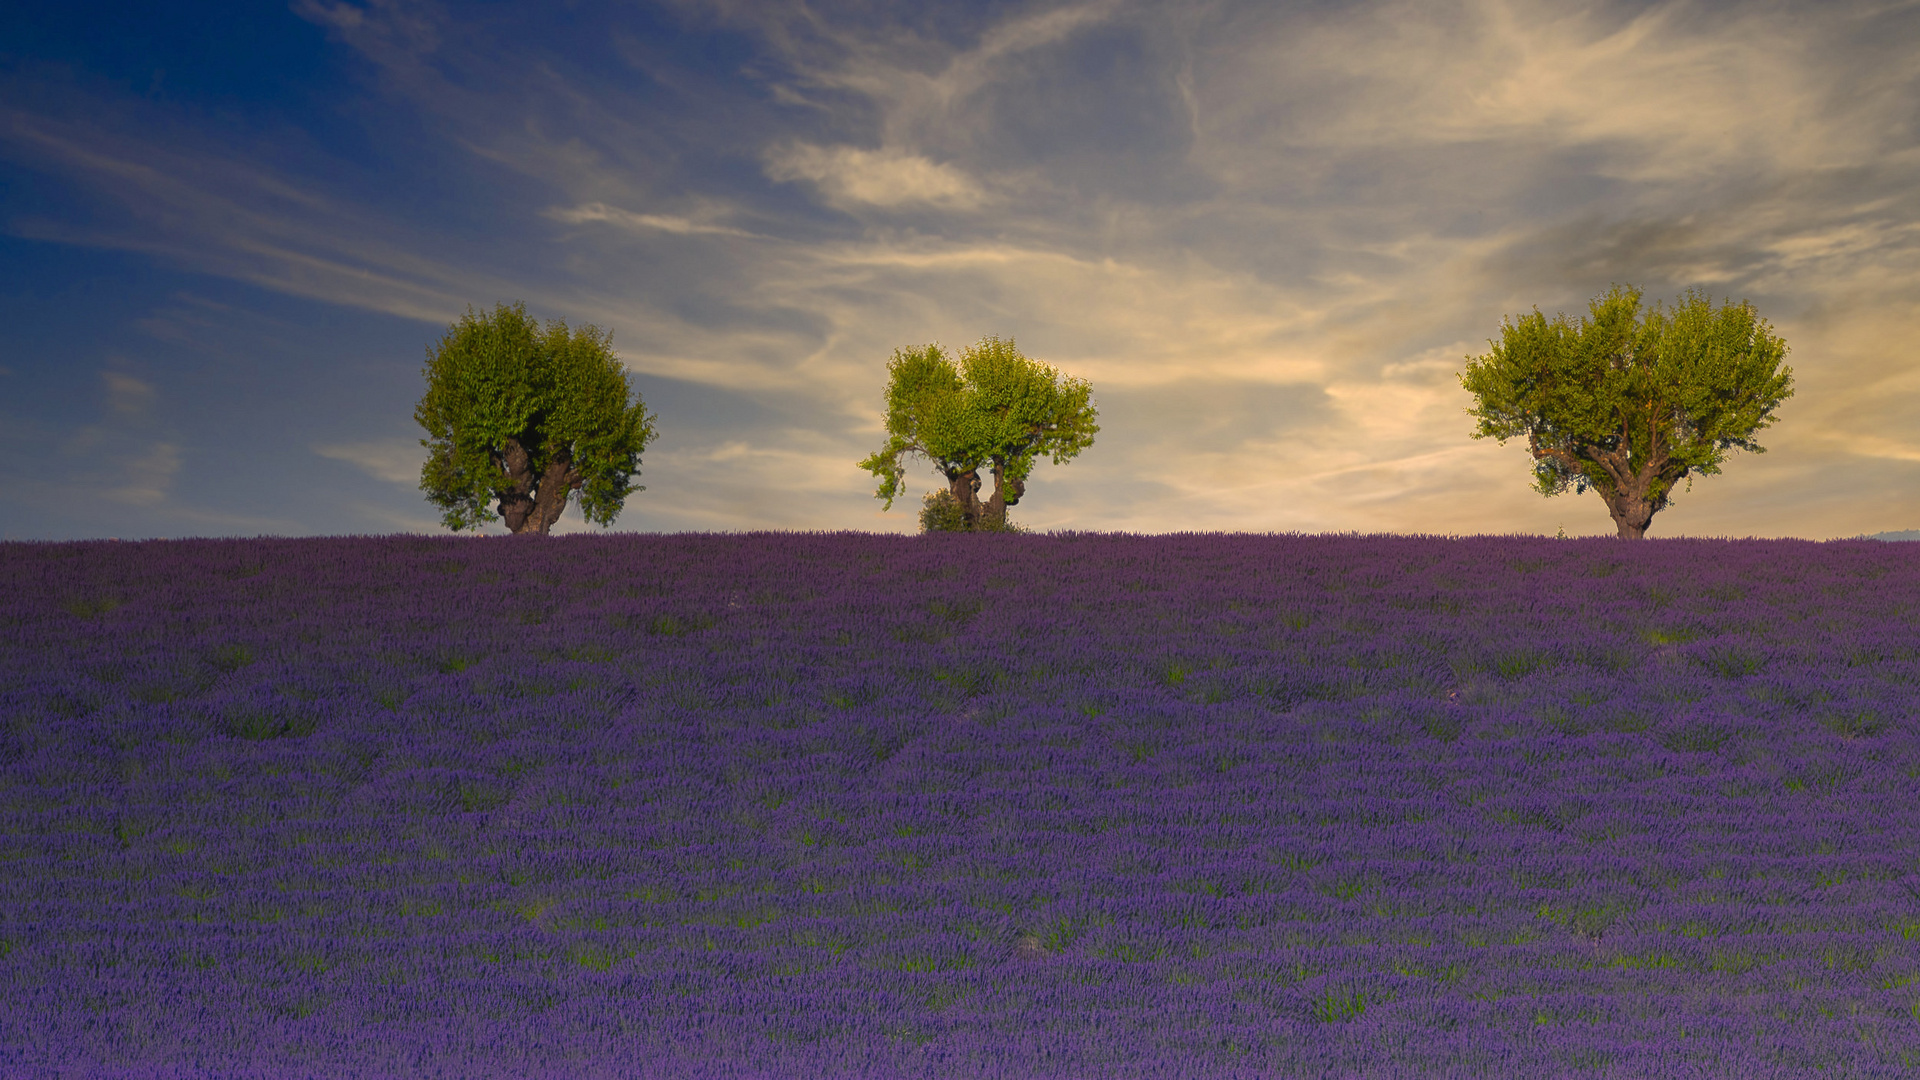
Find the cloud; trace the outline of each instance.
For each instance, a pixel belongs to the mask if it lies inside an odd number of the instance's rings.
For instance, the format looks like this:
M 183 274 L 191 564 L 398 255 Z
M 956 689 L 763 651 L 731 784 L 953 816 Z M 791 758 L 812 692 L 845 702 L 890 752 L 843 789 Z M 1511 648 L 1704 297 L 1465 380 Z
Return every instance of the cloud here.
M 635 213 L 597 202 L 574 207 L 549 209 L 543 213 L 551 219 L 568 223 L 605 222 L 629 229 L 662 232 L 675 235 L 704 235 L 764 239 L 750 232 L 736 228 L 694 221 L 680 216 Z
M 0 152 L 33 170 L 60 176 L 119 210 L 78 223 L 41 216 L 19 216 L 6 223 L 6 232 L 25 239 L 142 253 L 190 270 L 247 282 L 284 293 L 432 322 L 449 321 L 474 296 L 510 295 L 512 287 L 501 280 L 419 252 L 432 245 L 402 225 L 326 195 L 305 178 L 284 176 L 267 166 L 190 133 L 170 133 L 162 123 L 139 124 L 142 107 L 100 102 L 83 93 L 65 104 L 72 117 L 36 115 L 17 108 L 0 107 Z
M 120 483 L 105 488 L 101 493 L 105 498 L 136 506 L 153 507 L 167 499 L 174 477 L 183 463 L 180 447 L 168 442 L 153 443 L 137 456 L 118 462 Z
M 805 144 L 793 144 L 770 151 L 765 168 L 769 177 L 778 181 L 809 181 L 818 186 L 832 204 L 844 207 L 862 205 L 895 208 L 917 204 L 952 210 L 976 210 L 989 200 L 987 195 L 976 182 L 955 168 L 897 150 L 867 150 L 849 146 L 823 147 Z
M 1849 438 L 1836 438 L 1848 452 L 1866 457 L 1873 457 L 1901 461 L 1920 462 L 1920 447 L 1903 441 L 1869 435 L 1855 435 Z
M 363 7 L 341 0 L 295 0 L 289 7 L 298 16 L 328 29 L 354 44 L 357 49 L 394 67 L 436 51 L 442 43 L 440 28 L 447 20 L 447 13 L 438 3 L 403 0 L 369 0 Z
M 1400 2 L 1355 5 L 1328 17 L 1234 26 L 1244 40 L 1223 50 L 1226 61 L 1195 69 L 1209 151 L 1227 161 L 1305 151 L 1464 146 L 1498 158 L 1518 147 L 1534 165 L 1569 147 L 1591 150 L 1584 169 L 1602 178 L 1657 182 L 1717 176 L 1733 165 L 1832 168 L 1866 163 L 1904 139 L 1902 113 L 1920 64 L 1909 52 L 1864 43 L 1873 18 L 1862 9 L 1796 8 L 1777 5 L 1574 5 L 1546 0 L 1470 0 L 1447 4 Z M 1856 65 L 1863 51 L 1884 62 L 1868 73 Z M 1276 98 L 1296 106 L 1276 113 Z
M 866 511 L 862 516 L 876 516 L 881 505 L 863 506 L 862 499 L 871 499 L 872 479 L 862 472 L 865 484 L 847 484 L 846 471 L 858 455 L 845 437 L 804 430 L 772 430 L 747 437 L 698 442 L 679 450 L 658 455 L 650 469 L 656 478 L 646 495 L 655 501 L 668 494 L 661 480 L 672 477 L 672 514 L 701 528 L 723 529 L 749 511 L 782 528 L 812 528 L 824 513 L 839 515 L 857 506 Z M 768 503 L 765 492 L 780 491 L 780 498 Z
M 444 533 L 445 524 L 431 515 L 414 511 L 404 510 L 363 500 L 352 500 L 344 508 L 346 512 L 379 528 L 402 533 L 429 534 Z M 483 535 L 476 532 L 467 535 Z
M 824 17 L 808 4 L 728 3 L 700 5 L 702 16 L 764 41 L 780 67 L 766 76 L 770 94 L 781 104 L 805 104 L 836 112 L 838 104 L 819 100 L 821 91 L 849 93 L 887 107 L 887 126 L 894 130 L 950 108 L 993 78 L 1011 61 L 1062 42 L 1115 17 L 1124 7 L 1108 0 L 1093 3 L 1045 7 L 1029 13 L 1012 8 L 1000 19 L 983 23 L 976 17 L 915 19 L 933 8 L 919 5 L 876 5 L 858 19 Z
M 374 478 L 390 483 L 414 487 L 418 485 L 426 453 L 417 441 L 397 440 L 383 440 L 366 442 L 313 444 L 311 450 L 322 457 L 352 464 Z
M 123 417 L 136 417 L 145 414 L 157 399 L 157 392 L 151 384 L 130 375 L 109 371 L 102 374 L 106 385 L 110 410 Z

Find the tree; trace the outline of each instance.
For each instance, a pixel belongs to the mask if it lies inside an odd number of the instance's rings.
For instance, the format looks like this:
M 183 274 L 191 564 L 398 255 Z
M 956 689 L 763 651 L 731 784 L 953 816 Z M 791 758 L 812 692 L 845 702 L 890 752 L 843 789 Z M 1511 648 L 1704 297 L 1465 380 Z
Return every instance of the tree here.
M 1470 358 L 1460 383 L 1477 398 L 1475 438 L 1507 439 L 1525 435 L 1534 460 L 1535 487 L 1545 496 L 1593 488 L 1605 501 L 1621 538 L 1642 539 L 1653 516 L 1669 504 L 1675 484 L 1696 474 L 1717 474 L 1729 449 L 1763 453 L 1754 433 L 1772 424 L 1775 407 L 1792 395 L 1791 369 L 1780 366 L 1788 347 L 1746 301 L 1715 308 L 1707 296 L 1689 289 L 1668 309 L 1662 304 L 1643 310 L 1639 288 L 1618 286 L 1589 304 L 1589 314 L 1575 323 L 1562 313 L 1550 321 L 1538 311 L 1504 321 L 1501 337 L 1486 355 Z
M 945 478 L 950 501 L 922 512 L 923 523 L 928 529 L 956 527 L 960 531 L 1007 530 L 1007 508 L 1020 502 L 1028 475 L 1039 457 L 1046 456 L 1061 465 L 1091 445 L 1098 430 L 1090 385 L 1021 354 L 1012 340 L 988 337 L 963 352 L 958 365 L 936 344 L 916 350 L 896 350 L 888 366 L 886 447 L 859 463 L 880 480 L 876 494 L 889 510 L 903 486 L 906 457 L 917 454 L 929 460 Z M 994 482 L 991 496 L 981 501 L 982 470 L 990 471 Z
M 420 486 L 442 510 L 444 523 L 455 531 L 497 519 L 491 501 L 511 532 L 546 534 L 563 511 L 572 492 L 579 491 L 582 511 L 589 520 L 607 526 L 622 507 L 626 496 L 643 488 L 631 482 L 647 442 L 655 435 L 653 421 L 612 350 L 611 336 L 588 324 L 574 331 L 557 319 L 540 328 L 519 305 L 497 305 L 490 315 L 476 316 L 471 307 L 430 352 L 424 371 L 428 387 L 414 415 L 430 437 Z

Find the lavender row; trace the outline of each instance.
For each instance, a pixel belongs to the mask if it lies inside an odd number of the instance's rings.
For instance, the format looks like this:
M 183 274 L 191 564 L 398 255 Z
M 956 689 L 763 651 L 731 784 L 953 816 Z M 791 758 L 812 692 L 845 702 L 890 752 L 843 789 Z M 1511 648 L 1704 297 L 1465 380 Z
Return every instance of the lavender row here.
M 190 1076 L 329 1060 L 329 1074 L 643 1067 L 662 1075 L 1171 1075 L 1730 1074 L 1891 1075 L 1920 1061 L 1920 860 L 1915 859 L 1915 571 L 1894 545 L 1272 537 L 888 537 L 787 535 L 498 541 L 391 539 L 8 546 L 0 846 L 7 1045 L 51 1069 L 173 1068 Z

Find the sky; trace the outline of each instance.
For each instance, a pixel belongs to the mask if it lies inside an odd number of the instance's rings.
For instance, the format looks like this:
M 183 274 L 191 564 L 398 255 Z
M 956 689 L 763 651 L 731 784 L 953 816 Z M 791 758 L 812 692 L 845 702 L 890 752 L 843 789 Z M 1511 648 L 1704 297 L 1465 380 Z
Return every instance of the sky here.
M 1458 374 L 1514 314 L 1574 312 L 1618 282 L 1668 300 L 1690 287 L 1755 306 L 1787 343 L 1796 390 L 1751 452 L 1678 492 L 1649 535 L 1838 538 L 1920 525 L 1920 1 L 1581 3 L 1529 0 L 1281 3 L 1227 0 L 491 3 L 366 0 L 122 5 L 25 0 L 0 17 L 0 539 L 444 533 L 418 486 L 422 432 L 412 419 L 427 353 L 465 309 L 522 301 L 533 316 L 605 328 L 659 427 L 615 531 L 916 530 L 919 499 L 939 478 L 922 462 L 889 513 L 856 462 L 882 445 L 885 365 L 895 349 L 1012 337 L 1026 354 L 1092 383 L 1101 432 L 1078 460 L 1038 465 L 1013 519 L 1035 530 L 1612 535 L 1598 495 L 1539 496 L 1525 445 L 1477 439 Z M 591 530 L 571 507 L 555 531 Z

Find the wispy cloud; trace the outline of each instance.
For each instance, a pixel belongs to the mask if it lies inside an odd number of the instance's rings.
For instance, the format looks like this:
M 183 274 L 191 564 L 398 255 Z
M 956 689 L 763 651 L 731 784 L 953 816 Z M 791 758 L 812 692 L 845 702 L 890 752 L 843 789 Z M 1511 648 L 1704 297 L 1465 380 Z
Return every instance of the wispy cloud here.
M 516 286 L 423 252 L 434 244 L 422 235 L 404 239 L 405 226 L 321 192 L 313 182 L 289 176 L 188 132 L 184 141 L 165 130 L 128 133 L 145 106 L 95 101 L 85 94 L 65 102 L 72 116 L 43 116 L 0 106 L 0 153 L 30 168 L 59 175 L 118 211 L 78 223 L 43 217 L 18 217 L 6 223 L 7 232 L 26 239 L 138 252 L 185 269 L 235 279 L 293 295 L 417 319 L 441 321 L 454 316 L 475 295 L 504 295 Z
M 551 208 L 543 213 L 551 219 L 572 224 L 603 222 L 641 231 L 657 231 L 682 236 L 695 235 L 728 236 L 754 239 L 761 238 L 750 232 L 732 227 L 696 221 L 680 216 L 637 213 L 597 202 L 574 207 Z
M 1224 167 L 1293 153 L 1309 169 L 1325 159 L 1302 151 L 1383 148 L 1398 156 L 1427 147 L 1470 146 L 1491 164 L 1526 164 L 1508 183 L 1526 183 L 1570 147 L 1590 152 L 1581 171 L 1598 179 L 1659 183 L 1708 176 L 1722 182 L 1729 166 L 1830 169 L 1862 164 L 1909 145 L 1902 118 L 1920 62 L 1892 41 L 1905 39 L 1897 9 L 1864 5 L 1574 5 L 1543 0 L 1474 0 L 1451 4 L 1396 2 L 1355 5 L 1325 18 L 1235 26 L 1240 42 L 1212 54 L 1223 60 L 1196 71 L 1196 92 L 1202 101 L 1204 150 Z M 1299 107 L 1275 112 L 1276 97 Z
M 154 385 L 133 376 L 108 370 L 102 374 L 107 393 L 108 405 L 111 411 L 123 417 L 138 417 L 144 415 L 152 406 L 157 396 Z
M 767 172 L 775 181 L 812 181 L 834 205 L 867 205 L 890 208 L 919 205 L 958 210 L 976 210 L 988 201 L 986 192 L 969 177 L 953 167 L 897 150 L 868 150 L 850 146 L 821 147 L 802 143 L 774 148 L 768 155 Z
M 160 442 L 147 446 L 138 455 L 119 461 L 122 482 L 106 488 L 102 493 L 107 498 L 138 506 L 154 506 L 166 499 L 182 463 L 180 448 L 172 443 Z
M 390 483 L 416 487 L 427 455 L 417 441 L 381 440 L 368 442 L 314 444 L 310 449 L 322 457 L 354 465 L 372 477 Z

